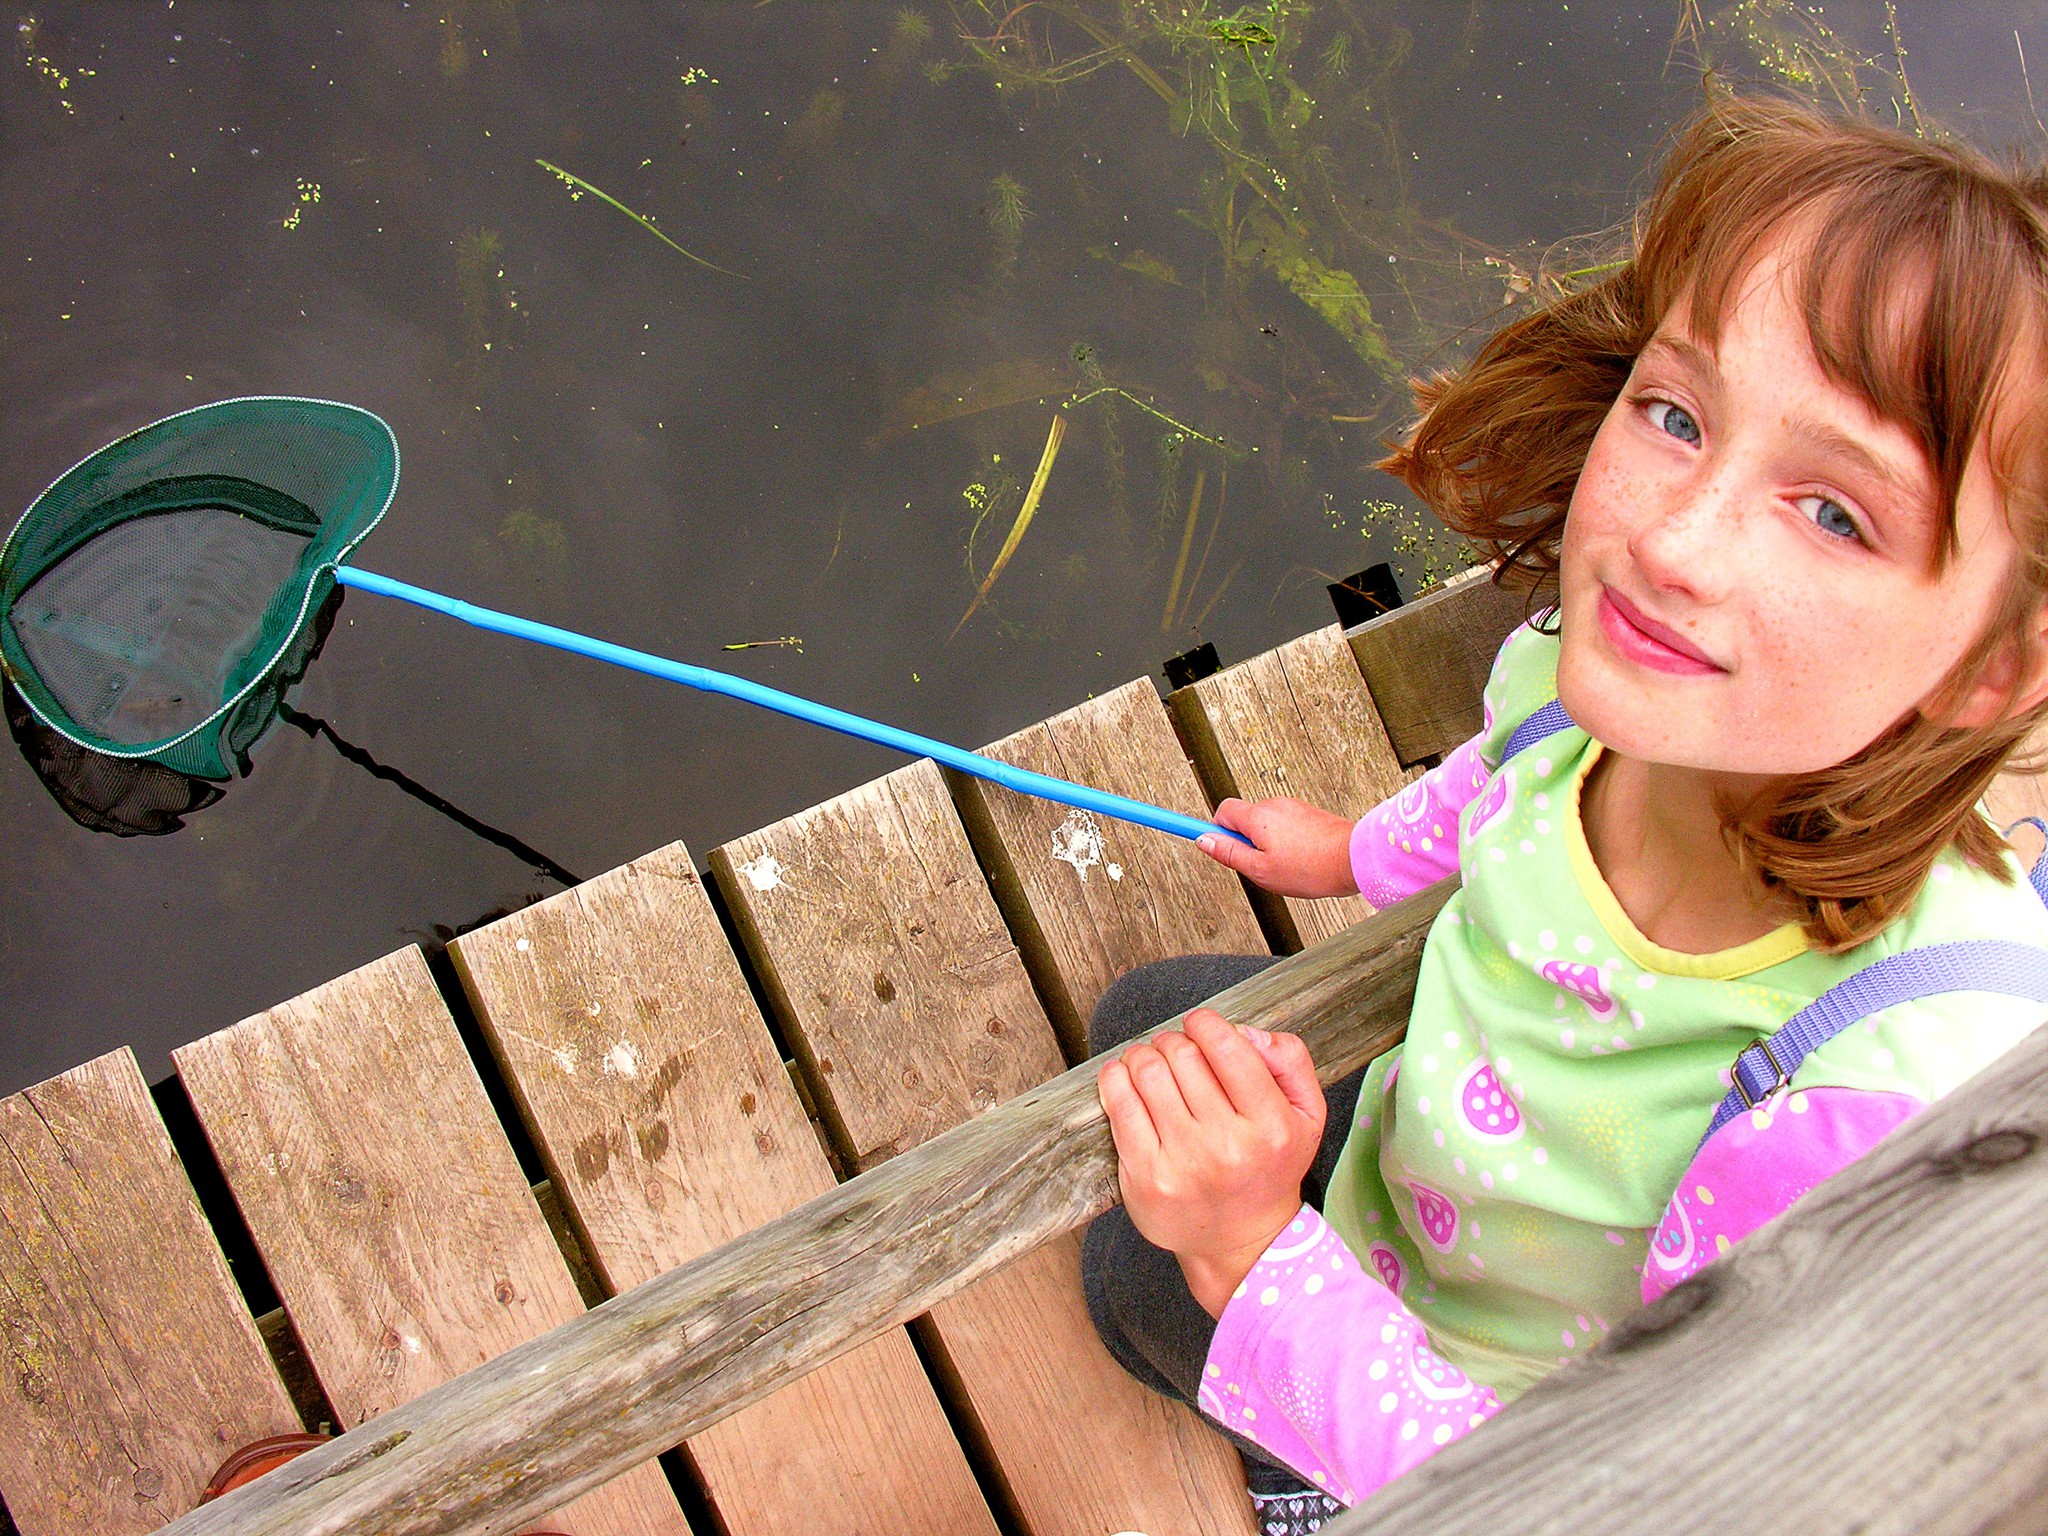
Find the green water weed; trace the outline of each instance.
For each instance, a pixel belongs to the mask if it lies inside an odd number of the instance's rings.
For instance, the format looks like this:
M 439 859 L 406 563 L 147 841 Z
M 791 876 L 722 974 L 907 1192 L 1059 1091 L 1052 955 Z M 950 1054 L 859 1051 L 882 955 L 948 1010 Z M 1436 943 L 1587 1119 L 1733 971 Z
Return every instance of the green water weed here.
M 588 181 L 544 159 L 536 157 L 534 162 L 567 186 L 572 201 L 579 201 L 585 193 L 591 194 L 639 224 L 658 239 L 699 266 L 744 280 L 750 280 L 745 275 L 699 257 L 679 244 L 658 227 L 652 217 L 637 212 Z

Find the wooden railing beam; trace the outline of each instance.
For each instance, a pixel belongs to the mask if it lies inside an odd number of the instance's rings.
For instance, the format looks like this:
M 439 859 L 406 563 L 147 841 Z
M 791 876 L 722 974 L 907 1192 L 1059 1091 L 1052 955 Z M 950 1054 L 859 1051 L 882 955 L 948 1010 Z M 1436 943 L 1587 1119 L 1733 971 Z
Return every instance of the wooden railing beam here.
M 245 1487 L 162 1528 L 163 1536 L 448 1536 L 512 1531 L 930 1306 L 1109 1207 L 1115 1196 L 1115 1153 L 1096 1098 L 1094 1065 L 1086 1063 L 883 1164 L 746 1236 L 663 1275 L 386 1413 Z M 1303 1036 L 1327 1081 L 1350 1072 L 1402 1039 L 1426 931 L 1455 886 L 1448 880 L 1219 995 L 1215 1003 L 1230 1019 Z

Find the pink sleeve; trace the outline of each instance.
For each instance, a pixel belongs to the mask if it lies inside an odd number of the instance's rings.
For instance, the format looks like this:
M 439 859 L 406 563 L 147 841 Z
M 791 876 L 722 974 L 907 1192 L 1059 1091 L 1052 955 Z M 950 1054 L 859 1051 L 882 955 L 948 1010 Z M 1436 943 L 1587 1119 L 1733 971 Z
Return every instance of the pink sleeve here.
M 1198 1405 L 1212 1418 L 1264 1448 L 1345 1504 L 1355 1503 L 1491 1416 L 1501 1405 L 1494 1394 L 1433 1353 L 1421 1324 L 1384 1281 L 1368 1273 L 1319 1214 L 1307 1205 L 1267 1250 L 1224 1309 L 1205 1364 Z M 1398 1282 L 1400 1266 L 1389 1250 L 1383 1270 Z
M 1642 1276 L 1642 1296 L 1646 1303 L 1664 1294 L 1791 1205 L 1801 1195 L 1863 1155 L 1892 1130 L 1927 1106 L 1908 1094 L 1830 1087 L 1781 1093 L 1723 1125 L 1700 1150 L 1684 1174 L 1651 1241 Z
M 1351 865 L 1363 899 L 1378 909 L 1410 895 L 1458 871 L 1459 814 L 1487 783 L 1491 773 L 1481 753 L 1482 733 L 1456 748 L 1436 767 L 1363 816 L 1353 829 L 1350 842 Z

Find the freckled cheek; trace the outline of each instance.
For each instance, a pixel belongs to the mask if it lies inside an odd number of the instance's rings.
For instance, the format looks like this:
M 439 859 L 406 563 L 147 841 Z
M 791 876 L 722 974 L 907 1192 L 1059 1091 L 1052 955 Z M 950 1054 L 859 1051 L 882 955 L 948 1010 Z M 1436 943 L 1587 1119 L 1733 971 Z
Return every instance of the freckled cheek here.
M 1644 494 L 1638 478 L 1590 458 L 1575 489 L 1564 534 L 1562 556 L 1566 581 L 1590 580 L 1597 570 L 1604 575 L 1613 572 L 1615 556 L 1625 550 Z

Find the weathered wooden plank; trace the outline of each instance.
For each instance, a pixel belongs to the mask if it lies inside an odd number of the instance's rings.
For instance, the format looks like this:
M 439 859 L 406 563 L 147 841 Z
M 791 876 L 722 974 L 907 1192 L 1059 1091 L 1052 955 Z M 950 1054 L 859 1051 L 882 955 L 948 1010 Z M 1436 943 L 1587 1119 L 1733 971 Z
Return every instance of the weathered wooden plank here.
M 1327 1528 L 1334 1536 L 1682 1532 L 1742 1529 L 1816 1536 L 1922 1536 L 2045 1528 L 2040 1494 L 2048 1478 L 2048 1287 L 2048 1030 L 2043 1030 L 1659 1302 L 1619 1324 L 1598 1349 L 1538 1385 L 1497 1418 Z
M 1142 963 L 1194 952 L 1267 953 L 1268 946 L 1239 879 L 1179 839 L 1017 793 L 962 774 L 947 777 L 1000 905 L 1043 996 L 1069 1061 L 1086 1057 L 1086 1022 L 1103 990 L 1122 973 Z M 985 747 L 985 756 L 1206 818 L 1212 808 L 1150 680 L 1140 679 Z
M 131 1052 L 124 1047 L 0 1101 L 0 1471 L 0 1489 L 23 1536 L 114 1536 L 151 1531 L 192 1506 L 223 1459 L 251 1440 L 302 1428 L 188 1182 Z
M 173 1053 L 174 1063 L 326 1395 L 345 1426 L 354 1427 L 584 1312 L 575 1285 L 417 949 L 408 948 Z M 688 1527 L 660 1469 L 645 1463 L 557 1512 L 551 1521 L 575 1536 L 681 1536 Z
M 1332 626 L 1230 667 L 1168 696 L 1174 718 L 1213 799 L 1293 796 L 1355 818 L 1398 790 L 1411 775 L 1401 768 L 1340 628 Z M 1290 952 L 1325 938 L 1363 917 L 1372 908 L 1359 896 L 1315 900 L 1274 897 L 1254 889 L 1250 896 Z
M 927 760 L 718 850 L 712 864 L 789 1035 L 816 1069 L 812 1087 L 852 1135 L 848 1148 L 858 1166 L 871 1167 L 1060 1072 L 1063 1061 L 935 767 Z M 931 1335 L 992 1453 L 1023 1524 L 1035 1536 L 1090 1536 L 1126 1529 L 1249 1533 L 1250 1515 L 1234 1453 L 1192 1413 L 1154 1398 L 1113 1364 L 1094 1335 L 1079 1292 L 1078 1239 L 1070 1236 L 1024 1257 L 932 1311 Z
M 1037 999 L 974 861 L 936 768 L 924 760 L 713 852 L 711 861 L 828 1125 L 856 1168 L 866 1169 L 1050 1076 L 1062 1065 Z
M 608 1293 L 629 1290 L 832 1189 L 835 1179 L 683 845 L 677 843 L 458 939 L 449 948 L 482 1025 Z M 693 1438 L 688 1448 L 727 1529 L 739 1536 L 866 1536 L 877 1531 L 929 1536 L 995 1535 L 995 1523 L 906 1333 L 897 1328 Z
M 165 1529 L 163 1536 L 469 1536 L 504 1531 L 765 1396 L 795 1377 L 905 1321 L 1099 1213 L 1115 1199 L 1115 1152 L 1097 1100 L 1094 1063 L 1085 1063 L 843 1184 L 803 1206 L 433 1390 Z M 1454 887 L 1448 880 L 1213 998 L 1228 1019 L 1303 1036 L 1326 1082 L 1354 1070 L 1402 1039 L 1426 932 Z
M 1410 604 L 1347 631 L 1347 637 L 1398 759 L 1405 767 L 1448 752 L 1482 728 L 1482 692 L 1501 641 L 1525 618 L 1526 596 L 1493 585 L 1489 572 L 1481 568 Z

